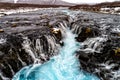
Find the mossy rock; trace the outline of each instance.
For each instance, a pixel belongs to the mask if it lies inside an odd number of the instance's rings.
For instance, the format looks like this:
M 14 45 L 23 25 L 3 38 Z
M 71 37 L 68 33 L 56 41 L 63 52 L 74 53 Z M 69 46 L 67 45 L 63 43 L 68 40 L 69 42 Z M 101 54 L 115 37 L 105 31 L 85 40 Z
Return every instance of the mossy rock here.
M 120 56 L 120 48 L 116 48 L 118 49 L 114 49 L 115 56 Z
M 13 22 L 12 27 L 17 27 L 17 25 L 18 24 L 14 23 Z
M 0 29 L 0 33 L 4 32 L 4 30 L 2 29 Z

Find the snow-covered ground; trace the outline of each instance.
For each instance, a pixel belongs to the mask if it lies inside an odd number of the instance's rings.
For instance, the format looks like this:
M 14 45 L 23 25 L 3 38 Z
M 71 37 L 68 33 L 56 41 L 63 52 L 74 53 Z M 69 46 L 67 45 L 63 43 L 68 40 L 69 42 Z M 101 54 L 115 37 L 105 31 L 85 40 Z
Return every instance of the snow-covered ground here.
M 0 17 L 3 16 L 13 14 L 20 13 L 24 13 L 36 11 L 40 10 L 44 11 L 42 10 L 47 11 L 48 11 L 48 10 L 53 12 L 53 8 L 52 7 L 46 8 L 35 8 L 27 7 L 23 8 L 25 7 L 19 7 L 21 8 L 13 9 L 9 9 L 11 10 L 5 9 L 0 9 Z M 69 8 L 67 7 L 61 7 L 57 8 L 54 8 L 54 10 L 59 11 L 59 10 L 63 10 L 63 11 Z
M 108 13 L 115 14 L 119 14 L 120 16 L 120 7 L 114 7 L 112 8 L 102 8 L 99 10 L 103 13 Z
M 30 7 L 25 8 L 21 7 L 22 8 L 14 9 L 9 9 L 11 10 L 5 9 L 0 9 L 0 17 L 6 15 L 18 13 L 22 13 L 27 12 L 40 10 L 40 8 L 28 8 Z

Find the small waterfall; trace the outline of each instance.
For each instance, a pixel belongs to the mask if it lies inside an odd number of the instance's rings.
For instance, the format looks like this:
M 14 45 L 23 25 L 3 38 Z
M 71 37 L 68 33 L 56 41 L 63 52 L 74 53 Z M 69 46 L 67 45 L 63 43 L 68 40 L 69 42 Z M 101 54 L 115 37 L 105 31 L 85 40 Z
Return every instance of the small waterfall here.
M 78 50 L 80 46 L 81 45 L 77 43 L 79 42 L 76 42 L 74 38 L 75 38 L 75 35 L 70 32 L 72 31 L 66 30 L 65 29 L 66 33 L 66 38 L 62 41 L 64 41 L 64 45 L 63 48 L 60 49 L 60 51 L 59 55 L 53 57 L 47 62 L 41 65 L 42 64 L 35 64 L 28 66 L 27 66 L 23 68 L 17 73 L 14 76 L 12 80 L 44 80 L 42 79 L 47 80 L 100 80 L 97 77 L 91 74 L 85 72 L 79 68 L 80 66 L 78 59 L 76 57 L 76 53 L 75 55 L 76 50 Z M 36 57 L 32 55 L 34 53 L 30 53 L 30 55 L 34 58 Z M 30 50 L 29 52 L 31 52 Z
M 89 38 L 82 43 L 81 42 L 81 46 L 84 46 L 79 50 L 82 51 L 83 51 L 87 53 L 94 53 L 92 52 L 100 53 L 101 49 L 102 51 L 103 44 L 106 40 L 107 42 L 107 39 L 103 37 L 97 37 L 93 38 Z
M 80 34 L 82 30 L 82 27 L 80 27 L 80 24 L 76 23 L 77 24 L 73 24 L 73 26 L 71 30 L 76 34 Z
M 2 72 L 0 72 L 0 74 L 1 78 L 0 79 L 2 78 L 4 80 L 11 80 L 8 78 L 3 76 Z
M 45 35 L 43 36 L 42 36 L 38 39 L 37 39 L 33 42 L 27 37 L 23 37 L 24 40 L 22 44 L 23 48 L 24 49 L 27 54 L 28 52 L 29 57 L 30 55 L 32 59 L 33 59 L 34 63 L 41 63 L 43 62 L 39 60 L 41 59 L 45 61 L 47 61 L 48 56 L 46 56 L 46 54 L 49 54 L 49 56 L 53 56 L 53 55 L 57 54 L 58 50 L 57 47 L 58 49 L 59 45 L 54 43 L 56 42 L 54 37 L 53 36 Z
M 35 62 L 39 62 L 39 59 L 36 58 L 35 53 L 34 51 L 33 53 L 31 46 L 30 48 L 31 43 L 29 39 L 26 37 L 24 39 L 23 45 L 22 43 L 24 50 L 25 48 L 25 50 L 29 55 L 30 56 L 31 56 L 34 62 L 35 64 Z
M 1 38 L 0 40 L 0 44 L 2 44 L 6 42 L 6 39 Z
M 38 32 L 36 33 L 32 33 L 30 34 L 28 31 L 29 35 L 27 33 L 13 34 L 12 36 L 8 35 L 7 37 L 2 37 L 0 40 L 0 58 L 2 58 L 2 61 L 0 61 L 1 65 L 0 63 L 0 80 L 11 80 L 12 76 L 15 75 L 16 71 L 20 70 L 23 67 L 30 64 L 37 64 L 37 63 L 41 64 L 47 61 L 48 61 L 51 56 L 59 54 L 58 53 L 58 49 L 60 46 L 57 41 L 55 37 L 56 36 L 52 36 L 54 35 L 50 33 L 49 32 L 45 34 L 40 31 L 41 32 L 36 31 Z M 6 57 L 4 60 L 4 56 L 2 55 L 6 55 Z M 32 36 L 31 36 L 32 34 L 34 35 Z M 9 57 L 11 58 L 8 58 Z

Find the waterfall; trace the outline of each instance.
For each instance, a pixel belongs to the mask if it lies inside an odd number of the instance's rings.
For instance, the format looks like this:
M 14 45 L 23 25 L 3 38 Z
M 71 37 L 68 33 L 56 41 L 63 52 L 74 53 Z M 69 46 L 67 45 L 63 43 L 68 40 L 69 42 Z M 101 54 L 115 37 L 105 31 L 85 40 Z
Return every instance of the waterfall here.
M 81 44 L 81 45 L 86 47 L 81 48 L 80 51 L 84 51 L 86 53 L 92 53 L 93 52 L 100 53 L 102 49 L 103 45 L 104 42 L 107 41 L 107 38 L 103 37 L 97 37 L 93 38 L 89 38 L 82 43 Z
M 90 12 L 86 12 L 78 10 L 71 10 L 65 7 L 55 8 L 37 8 L 38 11 L 36 11 L 36 8 L 25 8 L 21 7 L 23 8 L 6 10 L 2 9 L 4 11 L 1 13 L 9 14 L 13 15 L 5 15 L 1 17 L 0 22 L 0 50 L 0 80 L 14 80 L 70 80 L 99 80 L 94 74 L 95 74 L 102 80 L 120 80 L 120 54 L 119 56 L 120 50 L 120 43 L 119 45 L 120 39 L 120 15 L 111 15 L 95 13 Z M 22 1 L 16 0 L 15 3 L 18 3 Z M 66 28 L 70 28 L 70 30 L 66 30 Z M 22 0 L 23 3 L 26 0 Z M 20 13 L 24 11 L 26 13 Z M 74 37 L 76 40 L 75 42 Z
M 65 34 L 66 38 L 62 41 L 64 41 L 64 45 L 60 50 L 59 54 L 56 56 L 52 57 L 49 61 L 44 63 L 45 64 L 34 64 L 27 66 L 23 68 L 18 72 L 15 74 L 12 80 L 100 80 L 94 75 L 86 72 L 81 69 L 80 68 L 80 64 L 77 58 L 76 57 L 76 49 L 77 51 L 80 47 L 80 44 L 79 43 L 74 40 L 76 39 L 74 39 L 76 35 L 75 35 L 69 30 L 65 30 L 66 33 Z M 32 57 L 32 54 L 31 55 Z M 34 59 L 34 56 L 33 57 Z
M 30 40 L 27 36 L 23 36 L 23 40 L 24 40 L 22 44 L 22 47 L 25 51 L 32 59 L 34 63 L 42 63 L 41 59 L 45 61 L 47 61 L 48 56 L 45 54 L 49 54 L 49 56 L 52 56 L 57 54 L 58 50 L 57 49 L 59 46 L 56 42 L 54 37 L 49 35 L 46 35 L 42 36 L 39 38 L 33 41 Z

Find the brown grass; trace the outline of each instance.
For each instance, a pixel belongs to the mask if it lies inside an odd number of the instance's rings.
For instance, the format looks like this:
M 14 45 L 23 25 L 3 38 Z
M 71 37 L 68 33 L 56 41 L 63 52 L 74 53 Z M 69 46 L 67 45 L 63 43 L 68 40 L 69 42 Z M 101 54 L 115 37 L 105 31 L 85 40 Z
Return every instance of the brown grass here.
M 70 7 L 70 9 L 80 9 L 88 11 L 99 11 L 101 9 L 99 8 L 106 7 L 120 7 L 120 1 L 115 1 L 117 2 L 106 2 L 98 4 L 91 5 L 85 4 L 78 5 Z
M 15 9 L 21 7 L 29 7 L 42 8 L 47 8 L 52 7 L 56 8 L 57 7 L 62 7 L 60 6 L 65 7 L 66 7 L 68 6 L 58 5 L 46 5 L 32 4 L 26 4 L 18 3 L 20 4 L 8 3 L 0 3 L 0 9 Z

